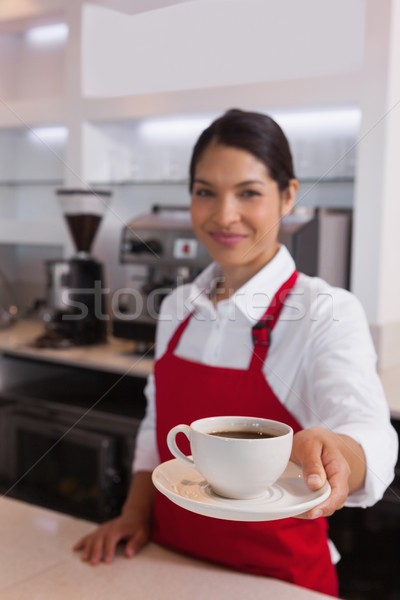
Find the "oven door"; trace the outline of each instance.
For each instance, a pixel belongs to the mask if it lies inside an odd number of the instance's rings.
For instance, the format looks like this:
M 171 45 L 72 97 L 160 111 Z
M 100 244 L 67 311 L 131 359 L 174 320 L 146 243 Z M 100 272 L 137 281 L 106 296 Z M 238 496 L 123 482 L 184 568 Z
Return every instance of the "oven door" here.
M 116 441 L 113 436 L 92 431 L 71 425 L 61 419 L 49 421 L 40 419 L 33 409 L 15 410 L 9 421 L 8 442 L 9 447 L 7 473 L 8 489 L 3 490 L 5 494 L 57 510 L 92 520 L 101 521 L 107 519 L 114 513 L 115 494 L 114 486 L 119 482 L 119 476 L 116 470 Z

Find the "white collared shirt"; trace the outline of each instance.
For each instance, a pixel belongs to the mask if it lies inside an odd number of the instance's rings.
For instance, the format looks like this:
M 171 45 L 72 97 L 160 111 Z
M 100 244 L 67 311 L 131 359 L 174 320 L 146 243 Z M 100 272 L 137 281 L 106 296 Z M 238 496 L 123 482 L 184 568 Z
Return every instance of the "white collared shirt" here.
M 393 478 L 397 454 L 397 435 L 390 423 L 389 410 L 376 369 L 376 356 L 364 311 L 355 296 L 343 289 L 330 287 L 324 280 L 300 274 L 298 279 L 282 310 L 280 317 L 272 333 L 272 340 L 263 372 L 276 396 L 304 428 L 320 426 L 351 437 L 363 447 L 367 463 L 367 474 L 364 488 L 348 497 L 346 506 L 368 506 L 380 499 Z M 162 304 L 156 336 L 156 360 L 164 354 L 169 340 L 178 325 L 190 312 L 194 313 L 175 350 L 178 356 L 213 366 L 243 369 L 248 367 L 252 354 L 251 328 L 262 317 L 275 294 L 296 268 L 287 248 L 281 246 L 275 257 L 251 279 L 228 299 L 213 303 L 209 296 L 221 274 L 220 267 L 214 262 L 198 276 L 194 282 L 177 288 Z M 155 400 L 154 377 L 150 375 L 145 391 L 148 403 L 146 415 L 139 429 L 133 471 L 152 471 L 159 462 L 155 432 Z

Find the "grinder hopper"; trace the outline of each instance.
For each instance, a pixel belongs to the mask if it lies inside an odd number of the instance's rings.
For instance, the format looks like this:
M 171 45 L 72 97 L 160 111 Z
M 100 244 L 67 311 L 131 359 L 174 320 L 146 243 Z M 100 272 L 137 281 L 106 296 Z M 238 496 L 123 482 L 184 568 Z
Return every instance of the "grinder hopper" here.
M 109 199 L 111 192 L 95 190 L 65 189 L 59 189 L 57 192 L 62 210 L 77 251 L 77 256 L 81 258 L 87 257 L 90 253 L 91 248 L 103 216 L 108 207 Z

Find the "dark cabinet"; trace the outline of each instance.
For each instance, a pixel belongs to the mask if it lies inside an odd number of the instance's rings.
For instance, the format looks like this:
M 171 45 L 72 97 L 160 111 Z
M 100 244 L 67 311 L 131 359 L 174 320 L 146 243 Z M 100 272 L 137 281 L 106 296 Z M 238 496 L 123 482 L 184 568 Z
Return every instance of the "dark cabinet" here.
M 57 510 L 95 521 L 103 521 L 117 514 L 126 495 L 129 485 L 137 431 L 145 412 L 144 379 L 80 368 L 29 360 L 5 355 L 2 362 L 4 384 L 1 392 L 0 429 L 2 433 L 2 452 L 0 460 L 0 481 L 3 494 L 35 503 Z
M 340 597 L 346 600 L 400 600 L 400 461 L 398 459 L 395 478 L 382 500 L 372 507 L 366 509 L 356 508 L 344 508 L 333 515 L 329 518 L 330 534 L 342 557 L 337 566 L 340 584 Z M 392 423 L 400 435 L 400 421 L 396 420 Z

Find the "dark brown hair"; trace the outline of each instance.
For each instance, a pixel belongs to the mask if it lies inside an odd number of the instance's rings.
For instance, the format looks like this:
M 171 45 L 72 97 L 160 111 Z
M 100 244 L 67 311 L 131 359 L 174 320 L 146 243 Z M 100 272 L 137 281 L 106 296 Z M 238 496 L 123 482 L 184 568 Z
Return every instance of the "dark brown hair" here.
M 264 163 L 268 171 L 270 177 L 276 181 L 280 192 L 284 191 L 288 187 L 290 179 L 295 178 L 292 157 L 288 141 L 280 126 L 270 117 L 262 113 L 245 111 L 237 109 L 231 109 L 217 119 L 207 128 L 201 134 L 194 147 L 190 164 L 190 191 L 192 191 L 195 171 L 197 165 L 207 147 L 213 142 L 223 145 L 233 147 L 247 151 Z

